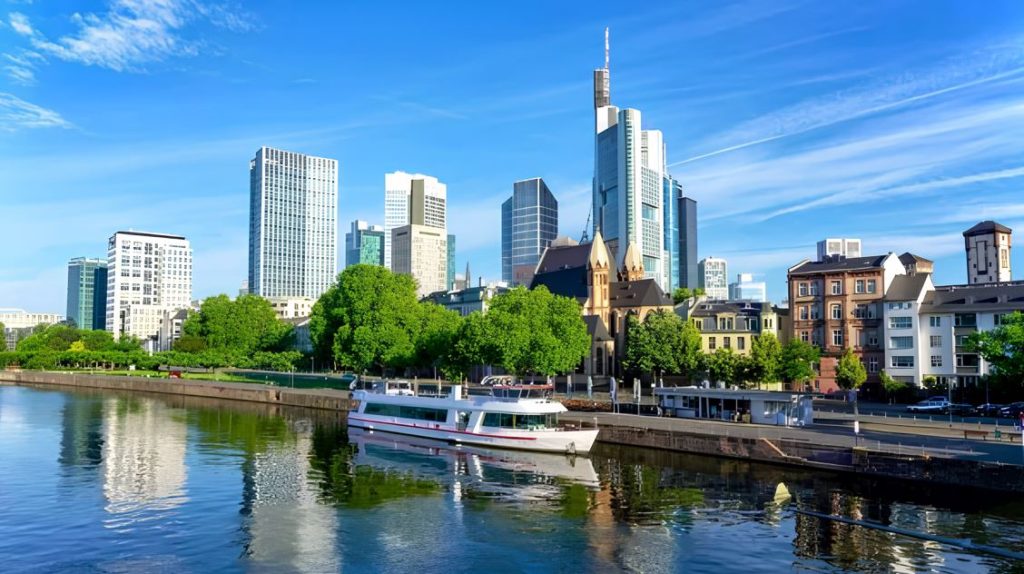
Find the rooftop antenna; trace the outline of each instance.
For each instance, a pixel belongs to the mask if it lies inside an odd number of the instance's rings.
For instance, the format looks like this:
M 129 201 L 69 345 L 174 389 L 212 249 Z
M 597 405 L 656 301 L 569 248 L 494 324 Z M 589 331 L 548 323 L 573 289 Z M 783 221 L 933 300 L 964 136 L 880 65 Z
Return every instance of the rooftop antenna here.
M 609 69 L 609 29 L 607 26 L 605 29 L 605 62 L 604 67 L 606 70 Z

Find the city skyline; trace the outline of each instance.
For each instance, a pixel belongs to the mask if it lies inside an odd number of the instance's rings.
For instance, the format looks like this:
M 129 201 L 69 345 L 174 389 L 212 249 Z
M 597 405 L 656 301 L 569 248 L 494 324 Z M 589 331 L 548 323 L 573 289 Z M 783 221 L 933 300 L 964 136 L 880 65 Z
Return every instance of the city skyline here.
M 592 72 L 601 59 L 603 28 L 611 27 L 614 101 L 643 110 L 645 122 L 665 135 L 669 170 L 700 206 L 700 256 L 721 255 L 735 268 L 764 273 L 772 301 L 785 298 L 785 268 L 815 254 L 815 241 L 836 235 L 862 237 L 864 254 L 910 251 L 936 261 L 936 284 L 965 283 L 962 229 L 991 217 L 1012 228 L 1024 226 L 1024 209 L 1016 198 L 1022 145 L 1011 136 L 1024 127 L 1020 35 L 1024 6 L 993 1 L 982 15 L 950 5 L 923 23 L 915 18 L 925 3 L 894 6 L 878 3 L 847 10 L 753 2 L 716 7 L 609 8 L 595 21 L 579 6 L 563 6 L 565 19 L 543 18 L 537 4 L 498 17 L 498 27 L 530 31 L 514 40 L 451 39 L 426 48 L 410 39 L 382 41 L 355 23 L 382 18 L 373 7 L 334 7 L 312 19 L 302 6 L 281 21 L 258 3 L 243 14 L 193 13 L 194 5 L 169 3 L 187 17 L 164 21 L 143 2 L 131 8 L 95 3 L 80 10 L 96 18 L 70 22 L 70 14 L 43 5 L 9 4 L 0 13 L 0 52 L 11 56 L 0 84 L 0 196 L 5 206 L 8 234 L 44 237 L 0 254 L 0 302 L 35 311 L 61 311 L 66 293 L 66 260 L 72 256 L 103 256 L 103 239 L 119 228 L 157 229 L 190 237 L 195 253 L 195 296 L 233 293 L 246 274 L 247 208 L 244 168 L 254 149 L 266 144 L 340 160 L 339 226 L 356 219 L 381 222 L 381 175 L 399 168 L 434 174 L 449 185 L 449 231 L 459 236 L 458 269 L 468 260 L 484 277 L 500 277 L 500 205 L 511 182 L 537 174 L 559 191 L 561 234 L 579 239 L 587 217 L 593 166 Z M 123 28 L 114 28 L 135 51 L 86 43 L 91 25 L 151 19 L 178 50 L 143 45 Z M 421 6 L 392 15 L 397 32 L 436 22 L 442 31 L 483 15 L 471 13 L 443 22 Z M 314 43 L 294 31 L 314 20 L 341 22 L 346 44 Z M 395 74 L 407 74 L 402 89 L 373 89 Z M 295 46 L 280 55 L 267 54 L 266 44 Z M 540 63 L 532 57 L 555 49 L 561 57 Z M 513 84 L 494 76 L 494 69 L 512 70 Z M 331 73 L 337 61 L 348 66 L 342 79 Z M 285 68 L 300 51 L 310 61 Z M 276 111 L 272 120 L 255 110 L 270 106 Z M 913 35 L 896 34 L 913 21 Z

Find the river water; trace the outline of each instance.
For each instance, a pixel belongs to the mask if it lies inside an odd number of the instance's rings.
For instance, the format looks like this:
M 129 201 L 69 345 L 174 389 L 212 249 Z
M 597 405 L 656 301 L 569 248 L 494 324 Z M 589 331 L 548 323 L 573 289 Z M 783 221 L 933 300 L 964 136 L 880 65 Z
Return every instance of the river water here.
M 796 511 L 802 509 L 845 516 L 1024 552 L 1024 500 L 872 481 L 725 460 L 628 448 L 601 447 L 589 458 L 466 449 L 378 433 L 347 432 L 342 415 L 198 399 L 0 386 L 0 571 L 5 572 L 441 572 L 716 572 L 1018 572 L 1024 564 L 951 546 L 811 517 Z

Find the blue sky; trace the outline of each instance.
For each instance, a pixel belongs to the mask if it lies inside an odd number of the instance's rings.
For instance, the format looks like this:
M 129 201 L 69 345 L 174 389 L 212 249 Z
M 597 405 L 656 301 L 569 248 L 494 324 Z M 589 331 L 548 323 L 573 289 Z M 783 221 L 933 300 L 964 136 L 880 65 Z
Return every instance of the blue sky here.
M 962 231 L 980 219 L 994 218 L 1024 234 L 1024 7 L 1020 1 L 748 2 L 603 3 L 598 2 L 416 3 L 216 3 L 199 0 L 125 0 L 110 2 L 0 0 L 0 306 L 64 312 L 67 258 L 104 255 L 107 236 L 125 228 L 185 234 L 194 247 L 194 295 L 235 293 L 247 273 L 248 161 L 261 144 L 339 159 L 341 234 L 355 218 L 383 223 L 383 173 L 397 169 L 430 173 L 448 184 L 450 229 L 458 235 L 457 265 L 494 279 L 500 276 L 500 205 L 517 179 L 543 176 L 560 201 L 561 232 L 578 238 L 589 208 L 592 165 L 592 69 L 602 64 L 603 27 L 611 27 L 612 102 L 642 110 L 645 127 L 664 131 L 672 172 L 700 204 L 700 255 L 728 258 L 731 272 L 764 273 L 771 298 L 783 298 L 786 267 L 814 254 L 814 241 L 827 236 L 861 236 L 869 253 L 911 251 L 936 260 L 937 283 L 964 282 Z M 1024 246 L 1013 257 L 1018 278 L 1024 270 Z

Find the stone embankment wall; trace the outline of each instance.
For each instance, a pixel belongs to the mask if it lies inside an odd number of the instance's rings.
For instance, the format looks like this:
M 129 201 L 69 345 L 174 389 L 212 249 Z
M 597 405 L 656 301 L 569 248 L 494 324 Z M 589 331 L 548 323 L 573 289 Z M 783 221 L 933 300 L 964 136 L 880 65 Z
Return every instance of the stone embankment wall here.
M 1021 466 L 955 459 L 902 455 L 819 445 L 798 441 L 758 439 L 628 427 L 602 426 L 598 440 L 602 442 L 764 462 L 877 477 L 929 482 L 953 486 L 961 486 L 1024 493 L 1024 470 Z
M 349 406 L 348 392 L 328 389 L 296 389 L 258 384 L 155 378 L 78 374 L 31 371 L 0 371 L 0 382 L 33 385 L 54 385 L 58 386 L 123 391 L 136 391 L 197 397 L 255 402 L 286 406 L 347 411 Z

